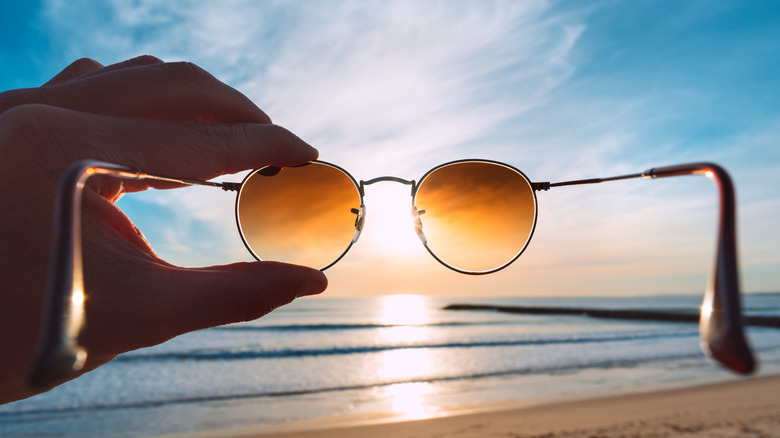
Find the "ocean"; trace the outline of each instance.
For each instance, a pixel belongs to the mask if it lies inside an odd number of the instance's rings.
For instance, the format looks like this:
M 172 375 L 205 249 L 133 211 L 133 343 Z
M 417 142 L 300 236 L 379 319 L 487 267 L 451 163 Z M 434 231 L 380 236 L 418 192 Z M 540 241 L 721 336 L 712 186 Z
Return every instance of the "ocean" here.
M 696 323 L 602 319 L 578 315 L 535 315 L 493 312 L 443 310 L 449 304 L 460 303 L 514 306 L 574 307 L 695 312 L 700 304 L 700 296 L 537 298 L 432 298 L 410 294 L 365 298 L 303 298 L 258 320 L 191 333 L 154 347 L 130 352 L 93 372 L 36 397 L 0 406 L 0 437 L 60 436 L 65 437 L 128 437 L 260 427 L 275 430 L 423 418 L 488 409 L 586 397 L 661 387 L 672 387 L 742 378 L 727 372 L 700 352 Z M 780 373 L 780 330 L 751 326 L 747 332 L 760 360 L 760 375 Z M 780 316 L 780 294 L 746 294 L 743 305 L 747 315 Z

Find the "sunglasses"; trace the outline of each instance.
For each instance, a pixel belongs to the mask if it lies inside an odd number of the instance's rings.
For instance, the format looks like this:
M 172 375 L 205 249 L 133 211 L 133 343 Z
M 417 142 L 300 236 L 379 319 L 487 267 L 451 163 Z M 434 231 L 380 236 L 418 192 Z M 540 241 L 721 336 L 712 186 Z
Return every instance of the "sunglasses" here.
M 237 192 L 235 210 L 238 229 L 245 246 L 256 259 L 289 262 L 325 270 L 343 258 L 359 237 L 366 219 L 365 187 L 380 182 L 400 183 L 411 187 L 411 216 L 416 234 L 429 253 L 444 266 L 461 273 L 477 275 L 491 273 L 506 268 L 522 254 L 533 236 L 538 214 L 537 192 L 565 186 L 581 185 L 636 178 L 657 178 L 687 175 L 706 175 L 716 181 L 720 196 L 720 218 L 715 265 L 705 290 L 700 316 L 700 337 L 703 351 L 736 373 L 748 374 L 754 371 L 756 362 L 745 337 L 742 321 L 736 243 L 736 207 L 734 186 L 727 172 L 713 163 L 694 163 L 655 168 L 639 173 L 611 177 L 555 182 L 534 182 L 513 166 L 495 161 L 472 159 L 442 164 L 425 173 L 418 181 L 386 176 L 359 182 L 341 167 L 322 161 L 314 161 L 294 167 L 265 167 L 251 171 L 241 183 L 205 181 L 152 174 L 127 166 L 89 160 L 76 163 L 65 172 L 59 185 L 55 207 L 54 236 L 43 329 L 31 375 L 31 386 L 44 387 L 61 382 L 84 366 L 87 351 L 77 343 L 84 321 L 84 293 L 81 250 L 81 197 L 86 180 L 95 174 L 134 180 L 145 180 L 214 187 Z
M 483 160 L 464 160 L 443 164 L 429 171 L 417 182 L 394 177 L 381 177 L 358 182 L 345 170 L 331 163 L 316 161 L 293 167 L 265 167 L 251 172 L 237 188 L 236 217 L 240 234 L 247 249 L 258 260 L 282 261 L 324 270 L 338 262 L 358 240 L 366 220 L 365 187 L 380 182 L 394 182 L 411 186 L 411 218 L 418 238 L 433 257 L 446 267 L 465 274 L 486 274 L 505 268 L 520 256 L 530 241 L 537 220 L 537 203 L 534 184 L 520 171 L 506 164 Z

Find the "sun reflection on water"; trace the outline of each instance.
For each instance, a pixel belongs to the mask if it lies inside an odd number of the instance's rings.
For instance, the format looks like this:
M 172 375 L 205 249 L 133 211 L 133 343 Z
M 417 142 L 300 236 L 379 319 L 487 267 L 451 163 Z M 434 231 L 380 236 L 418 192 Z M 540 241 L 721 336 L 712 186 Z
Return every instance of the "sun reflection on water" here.
M 429 323 L 431 320 L 427 298 L 423 296 L 410 294 L 387 295 L 381 299 L 381 313 L 377 316 L 380 323 L 391 325 L 420 325 Z
M 384 329 L 381 334 L 391 345 L 405 345 L 422 342 L 428 339 L 430 335 L 429 325 L 431 318 L 427 298 L 419 295 L 404 294 L 400 295 L 390 295 L 382 298 L 380 314 L 378 318 L 380 323 L 390 326 Z
M 382 363 L 377 371 L 385 381 L 406 381 L 416 379 L 430 375 L 433 368 L 429 350 L 425 348 L 406 348 L 408 349 L 393 350 L 382 353 Z
M 381 363 L 377 370 L 378 377 L 384 382 L 404 382 L 385 386 L 383 395 L 389 399 L 392 411 L 405 419 L 420 419 L 432 416 L 437 409 L 426 400 L 437 391 L 434 386 L 424 380 L 432 375 L 434 366 L 429 348 L 415 348 L 414 345 L 419 345 L 430 339 L 431 331 L 428 324 L 432 322 L 429 303 L 426 297 L 415 295 L 391 295 L 383 298 L 379 320 L 382 324 L 393 326 L 382 330 L 382 334 L 390 344 L 411 347 L 381 353 Z
M 384 395 L 390 399 L 393 411 L 403 418 L 408 420 L 429 418 L 435 415 L 437 410 L 435 406 L 427 401 L 428 396 L 435 394 L 436 388 L 431 384 L 427 382 L 414 382 L 412 383 L 404 383 L 392 385 L 385 388 Z

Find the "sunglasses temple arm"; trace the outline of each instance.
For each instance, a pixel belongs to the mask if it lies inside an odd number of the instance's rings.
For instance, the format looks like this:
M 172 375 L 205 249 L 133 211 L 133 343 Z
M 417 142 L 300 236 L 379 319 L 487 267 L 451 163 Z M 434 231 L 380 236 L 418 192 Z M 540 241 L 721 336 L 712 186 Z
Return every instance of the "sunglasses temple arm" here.
M 53 238 L 47 289 L 43 307 L 42 324 L 37 350 L 29 375 L 29 386 L 41 389 L 48 389 L 65 381 L 83 368 L 87 357 L 87 350 L 78 344 L 78 338 L 85 321 L 84 303 L 85 297 L 82 262 L 81 217 L 81 204 L 83 191 L 87 180 L 93 175 L 103 175 L 134 180 L 148 180 L 217 187 L 232 191 L 234 183 L 219 183 L 149 174 L 127 166 L 91 160 L 84 160 L 74 164 L 65 171 L 58 186 L 55 202 Z
M 645 176 L 651 178 L 668 177 L 697 174 L 704 175 L 714 180 L 719 190 L 720 197 L 718 235 L 715 263 L 706 287 L 700 315 L 700 337 L 703 350 L 729 369 L 742 374 L 750 374 L 756 370 L 756 361 L 746 338 L 742 319 L 736 233 L 736 195 L 734 186 L 728 173 L 720 166 L 710 163 L 693 163 L 657 168 L 648 170 Z
M 554 187 L 596 183 L 641 177 L 648 178 L 659 178 L 690 175 L 704 175 L 715 180 L 719 190 L 720 200 L 720 209 L 715 264 L 706 287 L 700 313 L 700 337 L 702 349 L 726 367 L 738 373 L 750 375 L 756 368 L 756 361 L 745 336 L 741 310 L 736 231 L 736 198 L 734 186 L 728 173 L 721 167 L 712 163 L 692 163 L 679 165 L 655 168 L 642 173 L 606 178 L 571 181 L 556 183 L 534 183 L 539 191 Z

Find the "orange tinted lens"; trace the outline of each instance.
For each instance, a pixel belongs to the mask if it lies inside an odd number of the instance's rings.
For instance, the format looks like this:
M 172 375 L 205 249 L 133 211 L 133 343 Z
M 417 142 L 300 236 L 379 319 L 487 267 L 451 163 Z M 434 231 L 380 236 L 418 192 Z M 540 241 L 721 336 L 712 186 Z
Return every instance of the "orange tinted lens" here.
M 247 247 L 258 259 L 288 262 L 322 269 L 335 261 L 347 250 L 354 235 L 357 215 L 351 210 L 360 208 L 360 198 L 357 188 L 350 177 L 338 168 L 322 163 L 310 163 L 301 167 L 266 168 L 255 171 L 245 180 L 237 199 L 237 215 L 242 236 Z
M 422 180 L 416 194 L 415 203 L 418 211 L 425 211 L 420 216 L 428 248 L 442 261 L 460 270 L 477 273 L 495 270 L 514 260 L 524 249 L 533 233 L 536 217 L 536 201 L 530 182 L 515 169 L 496 163 L 469 161 L 446 165 L 433 171 Z

